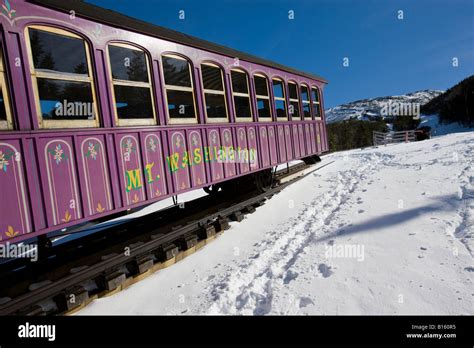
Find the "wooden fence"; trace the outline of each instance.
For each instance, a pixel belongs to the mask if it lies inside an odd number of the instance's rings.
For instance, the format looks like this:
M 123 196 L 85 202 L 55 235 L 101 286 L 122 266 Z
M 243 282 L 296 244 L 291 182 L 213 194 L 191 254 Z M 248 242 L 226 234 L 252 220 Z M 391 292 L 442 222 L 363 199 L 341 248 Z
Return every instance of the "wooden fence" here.
M 395 143 L 410 142 L 416 140 L 415 131 L 413 130 L 409 130 L 407 131 L 403 131 L 383 133 L 384 132 L 373 131 L 373 146 L 385 145 Z

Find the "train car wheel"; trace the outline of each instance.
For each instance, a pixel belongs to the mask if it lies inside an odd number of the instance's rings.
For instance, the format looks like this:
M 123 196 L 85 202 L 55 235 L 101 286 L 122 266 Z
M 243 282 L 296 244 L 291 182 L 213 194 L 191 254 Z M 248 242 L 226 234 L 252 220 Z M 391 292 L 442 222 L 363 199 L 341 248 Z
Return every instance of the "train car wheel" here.
M 255 184 L 257 188 L 260 192 L 266 192 L 272 188 L 273 184 L 273 172 L 270 168 L 269 170 L 265 170 L 255 174 Z

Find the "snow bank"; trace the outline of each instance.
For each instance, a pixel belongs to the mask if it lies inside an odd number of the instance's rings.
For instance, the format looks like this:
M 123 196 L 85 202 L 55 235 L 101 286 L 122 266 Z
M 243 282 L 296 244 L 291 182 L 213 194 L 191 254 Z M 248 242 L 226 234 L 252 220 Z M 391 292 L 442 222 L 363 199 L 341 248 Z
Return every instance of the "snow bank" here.
M 454 133 L 467 132 L 471 132 L 474 130 L 471 128 L 467 128 L 456 122 L 448 124 L 439 124 L 439 115 L 421 115 L 421 122 L 419 127 L 423 126 L 427 126 L 431 127 L 432 136 L 437 136 L 449 134 Z

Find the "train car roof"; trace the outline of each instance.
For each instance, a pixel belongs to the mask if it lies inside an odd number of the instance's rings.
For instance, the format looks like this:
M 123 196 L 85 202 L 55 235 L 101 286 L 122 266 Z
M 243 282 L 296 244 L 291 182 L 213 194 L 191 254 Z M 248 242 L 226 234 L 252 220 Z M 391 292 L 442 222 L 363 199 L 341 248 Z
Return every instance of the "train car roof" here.
M 116 27 L 127 29 L 148 35 L 194 47 L 237 58 L 253 63 L 263 65 L 327 83 L 328 81 L 322 77 L 294 69 L 269 60 L 263 59 L 247 53 L 201 39 L 173 30 L 169 29 L 127 16 L 117 12 L 84 2 L 83 0 L 29 0 L 30 2 L 54 9 L 66 12 L 75 11 L 76 15 L 82 17 Z

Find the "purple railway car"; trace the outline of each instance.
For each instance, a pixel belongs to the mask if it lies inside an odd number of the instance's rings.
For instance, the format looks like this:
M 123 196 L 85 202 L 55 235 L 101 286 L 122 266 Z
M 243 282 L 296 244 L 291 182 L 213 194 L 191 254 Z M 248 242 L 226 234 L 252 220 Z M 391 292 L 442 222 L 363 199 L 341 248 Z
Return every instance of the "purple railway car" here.
M 328 150 L 322 93 L 326 81 L 322 78 L 199 39 L 147 23 L 77 0 L 1 0 L 0 70 L 0 243 L 21 241 L 121 212 L 199 188 L 204 188 L 268 169 L 292 160 L 312 158 Z

